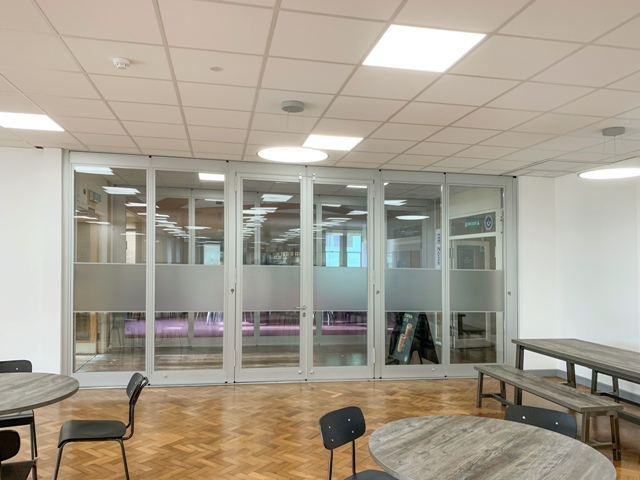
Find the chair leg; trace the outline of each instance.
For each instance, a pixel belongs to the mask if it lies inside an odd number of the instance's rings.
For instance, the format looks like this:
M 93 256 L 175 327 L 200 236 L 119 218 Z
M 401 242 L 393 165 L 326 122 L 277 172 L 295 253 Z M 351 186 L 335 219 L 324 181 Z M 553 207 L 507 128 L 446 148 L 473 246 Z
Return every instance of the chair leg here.
M 64 444 L 59 447 L 59 448 L 55 466 L 54 471 L 52 478 L 52 480 L 57 480 L 58 473 L 60 465 L 62 453 L 64 446 Z
M 116 440 L 120 443 L 122 454 L 123 461 L 126 479 L 126 480 L 130 480 L 127 463 L 124 445 L 123 441 L 120 439 Z
M 32 479 L 37 480 L 37 470 L 36 463 L 38 455 L 37 448 L 36 432 L 35 425 L 35 420 L 30 425 L 30 432 L 31 454 L 31 458 L 34 462 L 34 466 L 32 472 Z

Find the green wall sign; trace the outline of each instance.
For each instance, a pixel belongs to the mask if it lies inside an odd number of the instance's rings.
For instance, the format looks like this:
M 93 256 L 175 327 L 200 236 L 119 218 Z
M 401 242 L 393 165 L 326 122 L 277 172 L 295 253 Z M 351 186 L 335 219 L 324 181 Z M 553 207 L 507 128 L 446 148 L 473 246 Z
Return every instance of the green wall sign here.
M 479 219 L 469 219 L 464 221 L 464 228 L 479 228 L 481 224 L 481 220 Z

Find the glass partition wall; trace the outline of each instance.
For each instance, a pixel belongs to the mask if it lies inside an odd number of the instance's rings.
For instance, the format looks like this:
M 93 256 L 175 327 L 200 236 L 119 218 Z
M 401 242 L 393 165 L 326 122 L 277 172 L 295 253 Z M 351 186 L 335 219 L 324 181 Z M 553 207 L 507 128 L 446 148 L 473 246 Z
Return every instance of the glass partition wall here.
M 85 385 L 121 385 L 133 370 L 147 372 L 156 384 L 183 384 L 361 378 L 413 378 L 474 375 L 473 364 L 511 362 L 509 340 L 515 336 L 515 243 L 514 180 L 509 178 L 317 168 L 311 169 L 186 160 L 175 170 L 176 160 L 78 154 L 71 155 L 73 217 L 70 231 L 69 371 Z

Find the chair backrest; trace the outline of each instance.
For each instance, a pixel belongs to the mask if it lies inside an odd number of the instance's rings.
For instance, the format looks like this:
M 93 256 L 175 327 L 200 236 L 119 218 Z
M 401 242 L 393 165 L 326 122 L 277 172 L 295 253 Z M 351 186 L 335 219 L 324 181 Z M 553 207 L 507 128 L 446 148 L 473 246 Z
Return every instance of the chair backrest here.
M 134 432 L 134 415 L 135 407 L 142 390 L 148 383 L 148 378 L 139 373 L 135 372 L 132 376 L 127 386 L 126 391 L 129 398 L 129 421 L 127 425 L 130 430 L 129 435 L 122 439 L 128 439 L 132 437 Z
M 17 431 L 13 430 L 0 430 L 0 462 L 9 459 L 13 457 L 19 452 L 20 446 L 20 437 Z
M 355 406 L 350 406 L 327 413 L 320 418 L 319 425 L 322 439 L 325 448 L 331 450 L 354 441 L 365 433 L 366 429 L 364 416 L 360 408 Z
M 28 360 L 9 360 L 7 361 L 0 361 L 0 373 L 23 372 L 32 372 L 32 363 Z
M 505 420 L 517 422 L 535 426 L 557 432 L 575 439 L 577 434 L 577 424 L 575 419 L 570 413 L 543 408 L 519 405 L 508 405 L 505 414 Z

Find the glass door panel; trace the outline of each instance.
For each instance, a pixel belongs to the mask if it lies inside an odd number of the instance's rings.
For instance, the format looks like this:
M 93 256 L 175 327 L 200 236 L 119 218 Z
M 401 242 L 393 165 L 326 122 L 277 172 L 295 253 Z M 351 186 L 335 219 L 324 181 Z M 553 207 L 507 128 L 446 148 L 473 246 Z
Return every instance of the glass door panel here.
M 242 239 L 242 291 L 241 320 L 237 330 L 241 336 L 239 361 L 241 370 L 254 369 L 270 369 L 270 373 L 249 373 L 241 378 L 269 379 L 268 374 L 280 379 L 298 378 L 301 373 L 301 316 L 306 316 L 306 312 L 301 303 L 301 281 L 300 242 L 301 233 L 300 182 L 250 180 L 246 178 L 243 182 L 242 217 L 241 231 Z
M 119 372 L 145 369 L 146 305 L 146 170 L 74 165 L 74 250 L 73 283 L 73 373 L 102 372 Z
M 442 364 L 443 333 L 442 311 L 442 185 L 388 183 L 384 189 L 384 196 L 386 232 L 385 294 L 384 298 L 386 329 L 386 368 L 409 368 L 417 374 L 426 375 L 425 365 L 429 366 L 428 372 L 434 371 L 432 366 Z
M 156 197 L 155 218 L 156 244 L 154 344 L 154 370 L 198 370 L 223 368 L 224 314 L 224 175 L 214 175 L 215 181 L 202 180 L 198 173 L 157 170 L 156 175 Z
M 368 311 L 368 284 L 369 224 L 368 189 L 366 185 L 355 188 L 342 184 L 320 183 L 317 179 L 314 184 L 313 207 L 313 247 L 314 251 L 313 264 L 313 344 L 312 367 L 365 367 L 369 364 L 368 343 L 371 321 Z
M 503 208 L 504 189 L 499 187 L 450 186 L 449 191 L 449 237 L 451 258 L 449 275 L 450 285 L 450 364 L 481 363 L 504 363 L 504 287 L 505 283 L 503 265 Z

